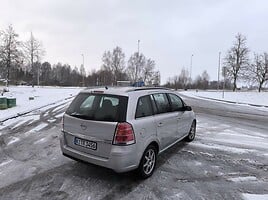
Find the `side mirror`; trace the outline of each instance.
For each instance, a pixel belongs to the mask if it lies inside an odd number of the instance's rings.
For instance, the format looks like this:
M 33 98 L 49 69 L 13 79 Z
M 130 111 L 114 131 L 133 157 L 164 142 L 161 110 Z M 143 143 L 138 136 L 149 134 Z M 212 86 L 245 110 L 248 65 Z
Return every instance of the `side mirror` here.
M 192 111 L 192 110 L 191 106 L 185 106 L 184 109 L 186 111 Z

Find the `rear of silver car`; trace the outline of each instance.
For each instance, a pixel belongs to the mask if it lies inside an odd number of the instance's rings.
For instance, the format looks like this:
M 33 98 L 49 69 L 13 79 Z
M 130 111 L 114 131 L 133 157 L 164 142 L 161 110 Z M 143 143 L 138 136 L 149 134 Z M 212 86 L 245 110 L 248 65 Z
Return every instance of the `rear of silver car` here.
M 137 168 L 138 159 L 136 155 L 136 143 L 132 125 L 126 122 L 128 100 L 128 96 L 120 96 L 105 94 L 100 91 L 81 92 L 70 105 L 63 118 L 63 127 L 60 141 L 63 154 L 72 158 L 81 160 L 112 169 L 117 172 L 122 172 Z

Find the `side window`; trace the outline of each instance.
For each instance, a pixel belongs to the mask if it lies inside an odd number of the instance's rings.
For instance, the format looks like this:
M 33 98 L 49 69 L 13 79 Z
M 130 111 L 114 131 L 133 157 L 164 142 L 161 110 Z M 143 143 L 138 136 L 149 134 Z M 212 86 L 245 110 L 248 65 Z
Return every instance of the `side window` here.
M 170 98 L 172 111 L 177 111 L 181 110 L 181 109 L 184 105 L 181 99 L 177 96 L 173 94 L 168 94 Z
M 137 106 L 136 111 L 135 117 L 138 118 L 149 116 L 153 115 L 152 106 L 151 107 L 150 97 L 148 96 L 144 96 L 139 98 Z
M 153 94 L 154 99 L 156 104 L 157 110 L 158 112 L 156 113 L 165 113 L 170 111 L 170 107 L 168 99 L 166 95 L 166 94 L 161 93 L 159 94 Z

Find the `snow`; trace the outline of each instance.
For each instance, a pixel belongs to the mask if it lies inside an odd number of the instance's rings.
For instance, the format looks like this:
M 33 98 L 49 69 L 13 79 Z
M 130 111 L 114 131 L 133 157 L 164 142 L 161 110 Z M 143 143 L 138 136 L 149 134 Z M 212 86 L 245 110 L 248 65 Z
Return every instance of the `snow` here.
M 217 138 L 214 138 L 210 136 L 212 135 L 205 136 L 207 141 L 210 141 L 214 143 L 217 142 L 224 142 L 231 145 L 232 146 L 239 145 L 239 146 L 247 148 L 248 147 L 252 147 L 255 149 L 257 148 L 255 147 L 260 147 L 264 149 L 268 150 L 268 146 L 267 142 L 268 140 L 268 136 L 264 137 L 254 136 L 255 133 L 249 131 L 246 133 L 245 134 L 245 130 L 239 129 L 240 131 L 236 128 L 233 130 L 224 130 L 217 135 Z M 248 135 L 248 134 L 252 134 L 253 135 Z
M 36 144 L 37 144 L 45 142 L 47 139 L 45 138 L 41 138 L 41 139 L 36 141 L 36 142 L 33 143 Z
M 20 126 L 26 122 L 25 120 L 21 120 L 17 122 L 16 125 L 15 125 L 10 129 L 15 129 Z
M 242 194 L 245 200 L 268 200 L 268 194 L 252 194 L 244 193 Z
M 15 97 L 17 106 L 15 107 L 3 110 L 0 110 L 0 122 L 4 120 L 36 109 L 58 102 L 71 98 L 77 94 L 82 88 L 62 87 L 33 87 L 35 88 L 28 86 L 12 86 L 9 88 L 9 92 L 4 93 L 4 96 L 9 97 Z M 29 101 L 29 97 L 34 97 L 34 99 Z
M 61 114 L 55 116 L 55 118 L 59 118 L 63 117 L 63 114 L 65 113 L 61 113 Z
M 234 121 L 223 120 L 218 116 L 203 115 L 197 112 L 197 138 L 191 143 L 187 144 L 181 143 L 160 156 L 158 168 L 151 178 L 141 182 L 132 180 L 129 176 L 116 175 L 105 170 L 94 166 L 80 164 L 63 157 L 59 145 L 58 136 L 61 127 L 57 118 L 62 116 L 67 104 L 72 98 L 66 100 L 73 92 L 73 97 L 81 88 L 30 88 L 25 87 L 22 94 L 28 94 L 25 89 L 38 91 L 38 97 L 29 102 L 38 101 L 41 97 L 47 106 L 17 118 L 9 119 L 2 124 L 6 126 L 1 137 L 4 141 L 2 147 L 5 156 L 0 161 L 0 187 L 3 192 L 8 191 L 13 198 L 20 192 L 23 199 L 34 199 L 35 192 L 40 196 L 47 194 L 51 194 L 48 199 L 55 199 L 60 192 L 65 192 L 71 195 L 70 199 L 79 199 L 73 194 L 79 194 L 80 199 L 99 199 L 103 197 L 123 197 L 117 195 L 123 193 L 125 199 L 140 199 L 144 198 L 159 199 L 217 199 L 221 197 L 250 200 L 261 199 L 268 200 L 268 194 L 248 194 L 252 193 L 266 193 L 267 179 L 266 170 L 268 154 L 268 140 L 267 129 L 238 123 Z M 24 104 L 16 107 L 17 111 L 15 113 L 37 108 L 31 105 L 23 108 Z M 10 92 L 20 91 L 21 87 L 14 87 Z M 78 172 L 86 173 L 86 178 L 81 176 Z M 0 110 L 0 119 L 2 114 L 8 110 Z M 58 99 L 50 98 L 50 96 L 58 96 Z M 6 146 L 4 142 L 9 145 L 12 141 L 14 145 Z M 46 92 L 50 89 L 49 99 Z M 49 179 L 43 178 L 49 175 Z M 110 196 L 113 192 L 116 196 Z M 33 186 L 29 189 L 28 185 Z
M 230 152 L 240 154 L 252 152 L 255 150 L 251 150 L 237 147 L 231 147 L 223 145 L 218 145 L 211 143 L 203 144 L 205 143 L 196 142 L 195 143 L 191 143 L 190 146 L 194 146 L 204 148 L 212 149 L 217 150 Z
M 197 129 L 197 136 L 198 140 L 188 145 L 201 148 L 210 149 L 222 151 L 230 153 L 241 154 L 249 154 L 254 153 L 261 156 L 267 156 L 268 144 L 268 135 L 263 133 L 262 130 L 249 129 L 242 126 L 238 126 L 234 124 L 227 124 L 224 122 L 219 123 L 215 118 L 215 120 L 209 119 L 205 117 L 199 117 Z
M 229 178 L 228 180 L 235 182 L 244 182 L 253 181 L 257 181 L 258 179 L 254 176 L 247 176 L 243 177 L 237 177 Z
M 0 163 L 0 167 L 2 167 L 12 162 L 14 160 L 10 160 Z
M 19 141 L 21 139 L 16 137 L 11 136 L 9 139 L 9 142 L 6 144 L 9 145 Z
M 228 91 L 224 92 L 224 98 L 223 96 L 223 92 L 221 91 L 184 91 L 179 93 L 192 97 L 203 98 L 207 98 L 213 100 L 217 100 L 229 102 L 232 102 L 240 104 L 253 105 L 265 107 L 268 107 L 268 92 L 259 92 L 261 93 L 254 91 L 242 91 L 236 92 Z
M 47 126 L 49 124 L 42 123 L 41 124 L 30 130 L 30 132 L 37 132 L 41 130 Z

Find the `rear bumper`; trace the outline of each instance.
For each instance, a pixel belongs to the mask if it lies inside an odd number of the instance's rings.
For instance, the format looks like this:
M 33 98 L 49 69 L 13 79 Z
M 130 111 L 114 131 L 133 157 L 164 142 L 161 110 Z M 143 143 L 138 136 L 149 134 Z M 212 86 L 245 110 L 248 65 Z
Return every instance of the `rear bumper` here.
M 63 155 L 76 159 L 80 160 L 97 165 L 112 169 L 113 170 L 118 173 L 130 171 L 137 168 L 139 164 L 139 160 L 137 157 L 136 144 L 125 146 L 119 146 L 113 145 L 109 158 L 104 158 L 89 154 L 79 151 L 68 146 L 67 145 L 63 136 L 64 135 L 61 135 L 60 140 L 60 144 Z

